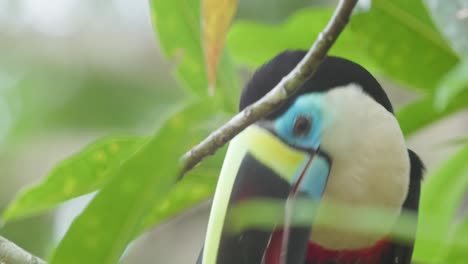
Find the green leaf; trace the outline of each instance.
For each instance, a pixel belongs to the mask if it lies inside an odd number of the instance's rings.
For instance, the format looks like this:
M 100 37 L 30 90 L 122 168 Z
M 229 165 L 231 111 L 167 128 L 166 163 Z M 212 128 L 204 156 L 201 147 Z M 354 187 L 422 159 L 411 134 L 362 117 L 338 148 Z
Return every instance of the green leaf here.
M 309 49 L 315 39 L 325 26 L 332 15 L 334 10 L 327 8 L 321 9 L 305 9 L 298 12 L 293 15 L 284 23 L 280 25 L 274 25 L 262 24 L 250 21 L 238 21 L 232 27 L 227 40 L 227 45 L 237 62 L 256 68 L 270 59 L 279 53 L 287 49 Z M 372 69 L 372 65 L 367 58 L 364 51 L 349 30 L 345 30 L 340 36 L 338 40 L 332 48 L 329 54 L 345 57 L 351 59 L 364 65 Z
M 445 252 L 442 253 L 440 263 L 461 263 L 459 264 L 465 263 L 468 258 L 468 219 L 465 218 L 462 222 L 457 225 L 452 234 L 453 235 L 447 247 L 443 248 Z
M 423 188 L 419 210 L 420 214 L 415 252 L 413 257 L 422 263 L 429 263 L 439 255 L 444 244 L 448 243 L 448 234 L 454 218 L 455 212 L 459 205 L 462 198 L 465 194 L 468 186 L 468 150 L 468 144 L 449 159 L 438 169 L 431 175 L 427 175 Z M 425 239 L 429 233 L 431 239 Z
M 408 86 L 428 91 L 434 90 L 440 80 L 459 60 L 457 56 L 447 44 L 433 24 L 421 0 L 391 0 L 374 0 L 371 5 L 370 12 L 360 13 L 351 18 L 350 27 L 358 39 L 359 46 L 365 49 L 372 58 L 375 64 L 388 76 Z
M 424 128 L 445 117 L 451 114 L 466 108 L 468 100 L 468 92 L 464 92 L 454 100 L 452 102 L 449 106 L 442 111 L 438 111 L 433 107 L 434 97 L 433 95 L 429 95 L 422 98 L 406 106 L 399 110 L 396 114 L 398 120 L 401 128 L 406 137 L 410 136 L 420 129 Z
M 459 65 L 458 65 L 445 76 L 442 81 L 437 90 L 435 101 L 435 105 L 436 109 L 440 111 L 446 108 L 448 104 L 452 101 L 455 96 L 459 95 L 463 91 L 468 89 L 468 55 Z M 468 102 L 467 100 L 465 106 L 468 106 Z
M 214 193 L 222 163 L 225 155 L 226 147 L 217 151 L 215 155 L 206 159 L 200 164 L 190 171 L 187 174 L 182 180 L 177 182 L 174 187 L 169 190 L 165 197 L 163 197 L 159 203 L 155 204 L 144 218 L 136 234 L 136 236 L 147 230 L 170 219 L 180 213 L 212 197 Z M 201 141 L 206 135 L 213 131 L 228 120 L 228 116 L 224 115 L 217 115 L 217 117 L 212 119 L 208 119 L 190 128 L 192 130 L 191 134 L 190 141 L 187 145 L 187 149 Z
M 176 0 L 172 1 L 162 0 L 150 0 L 153 22 L 163 53 L 176 62 L 176 71 L 178 78 L 184 86 L 199 96 L 204 97 L 208 96 L 208 85 L 201 41 L 201 37 L 200 0 Z M 239 82 L 233 65 L 227 52 L 223 52 L 218 70 L 216 95 L 214 99 L 228 111 L 235 112 L 239 90 Z
M 199 23 L 199 2 L 191 0 L 178 0 L 174 1 L 152 0 L 150 2 L 154 27 L 156 29 L 161 47 L 164 53 L 172 59 L 176 61 L 177 73 L 186 86 L 195 92 L 202 94 L 207 87 L 206 75 L 204 70 L 203 61 Z M 176 8 L 178 4 L 181 8 Z
M 405 85 L 431 91 L 435 89 L 438 82 L 458 61 L 458 57 L 447 44 L 432 22 L 421 0 L 408 1 L 404 0 L 387 1 L 383 0 L 374 0 L 369 11 L 355 14 L 351 19 L 350 27 L 345 30 L 331 50 L 330 54 L 344 57 L 352 60 L 362 65 L 372 72 L 381 72 Z M 325 26 L 332 14 L 332 9 L 307 9 L 299 12 L 290 17 L 283 25 L 269 25 L 246 21 L 236 22 L 233 26 L 228 36 L 228 46 L 237 61 L 252 67 L 257 67 L 285 49 L 308 49 L 315 38 Z
M 123 161 L 129 157 L 145 140 L 140 137 L 106 137 L 91 144 L 86 148 L 57 165 L 43 181 L 36 185 L 25 189 L 12 201 L 2 216 L 3 220 L 7 221 L 39 213 L 56 206 L 65 201 L 95 191 L 104 185 Z
M 151 209 L 149 214 L 145 217 L 139 230 L 142 232 L 169 219 L 186 210 L 212 197 L 214 193 L 225 151 L 218 151 L 218 153 L 208 159 L 191 171 L 179 182 L 172 188 L 162 200 Z
M 457 51 L 459 55 L 468 55 L 468 19 L 466 19 L 466 9 L 468 6 L 468 0 L 452 0 L 448 1 L 444 0 L 423 0 L 432 16 L 433 19 L 438 28 L 450 43 L 452 48 Z
M 115 175 L 95 197 L 84 211 L 73 223 L 53 255 L 51 264 L 72 263 L 105 264 L 116 263 L 128 244 L 138 231 L 143 219 L 155 204 L 160 204 L 174 185 L 178 174 L 178 162 L 180 157 L 196 139 L 194 132 L 207 128 L 207 120 L 212 120 L 213 114 L 210 114 L 211 109 L 202 104 L 197 104 L 170 118 L 160 130 L 143 144 L 120 168 Z

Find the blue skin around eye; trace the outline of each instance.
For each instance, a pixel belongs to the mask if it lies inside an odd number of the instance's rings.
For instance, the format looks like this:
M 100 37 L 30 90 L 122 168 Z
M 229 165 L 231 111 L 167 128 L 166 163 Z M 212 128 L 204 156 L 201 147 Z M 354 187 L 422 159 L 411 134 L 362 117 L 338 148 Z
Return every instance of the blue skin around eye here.
M 299 97 L 289 109 L 281 116 L 274 121 L 274 128 L 278 136 L 283 140 L 289 144 L 304 149 L 312 149 L 316 150 L 320 144 L 320 136 L 323 125 L 323 117 L 322 113 L 323 95 L 318 93 L 316 94 L 308 94 Z M 294 122 L 298 116 L 302 116 L 309 117 L 312 121 L 312 128 L 308 135 L 301 137 L 296 137 L 293 133 Z
M 327 159 L 317 154 L 314 158 L 308 169 L 304 178 L 300 186 L 300 191 L 306 194 L 309 198 L 318 200 L 322 197 L 327 181 L 330 170 L 330 165 Z M 307 162 L 310 157 L 309 155 L 300 167 L 293 179 L 293 183 L 296 182 L 300 174 Z
M 286 112 L 274 121 L 274 128 L 277 135 L 284 141 L 293 146 L 303 149 L 307 149 L 316 151 L 320 145 L 320 138 L 324 123 L 323 106 L 324 102 L 323 98 L 323 94 L 317 93 L 301 95 Z M 330 165 L 327 159 L 320 155 L 316 154 L 306 173 L 305 177 L 300 187 L 300 191 L 304 192 L 310 199 L 320 199 L 325 188 L 330 170 Z M 309 117 L 312 121 L 312 125 L 311 130 L 308 135 L 300 137 L 293 135 L 294 122 L 298 116 L 304 116 Z M 292 184 L 296 181 L 307 162 L 310 157 L 309 154 L 294 176 Z

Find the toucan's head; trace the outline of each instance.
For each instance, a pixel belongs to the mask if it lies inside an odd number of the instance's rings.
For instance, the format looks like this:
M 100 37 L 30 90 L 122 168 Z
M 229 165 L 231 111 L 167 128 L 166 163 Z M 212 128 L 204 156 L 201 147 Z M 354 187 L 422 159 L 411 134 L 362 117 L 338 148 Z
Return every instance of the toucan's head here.
M 399 215 L 408 190 L 409 178 L 409 160 L 402 133 L 394 116 L 391 104 L 383 89 L 372 75 L 361 66 L 345 59 L 334 57 L 327 57 L 316 72 L 300 87 L 299 91 L 271 114 L 247 128 L 231 142 L 221 173 L 212 207 L 203 256 L 203 264 L 226 263 L 281 263 L 276 260 L 284 253 L 284 235 L 280 235 L 287 229 L 288 237 L 287 263 L 302 263 L 307 246 L 310 241 L 323 247 L 333 249 L 352 249 L 370 246 L 385 235 Z M 279 225 L 270 229 L 248 228 L 233 234 L 227 226 L 232 208 L 255 199 L 293 200 L 298 197 L 320 205 L 309 225 L 299 227 Z M 387 229 L 383 228 L 380 233 L 360 234 L 328 227 L 314 226 L 315 219 L 331 217 L 347 221 L 347 211 L 331 212 L 321 205 L 334 201 L 355 206 L 377 206 L 389 209 Z M 240 110 L 260 99 L 289 73 L 306 54 L 302 51 L 287 51 L 277 56 L 257 70 L 243 91 L 240 102 Z

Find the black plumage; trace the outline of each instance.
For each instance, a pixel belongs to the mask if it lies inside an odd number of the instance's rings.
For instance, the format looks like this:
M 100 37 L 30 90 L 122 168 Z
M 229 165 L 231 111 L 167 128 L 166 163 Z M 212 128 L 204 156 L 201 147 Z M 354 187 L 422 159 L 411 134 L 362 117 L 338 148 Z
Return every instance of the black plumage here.
M 313 92 L 324 92 L 333 88 L 346 85 L 353 83 L 359 84 L 367 94 L 375 100 L 391 113 L 393 113 L 393 108 L 384 90 L 375 78 L 365 69 L 361 66 L 351 61 L 342 58 L 331 56 L 327 56 L 314 74 L 304 83 L 301 86 L 296 94 L 289 98 L 277 109 L 266 118 L 272 119 L 284 112 L 294 101 L 300 95 Z M 258 100 L 262 97 L 280 82 L 283 77 L 293 70 L 293 69 L 305 55 L 307 51 L 294 50 L 296 51 L 286 51 L 278 55 L 268 62 L 258 68 L 243 90 L 240 100 L 239 111 Z

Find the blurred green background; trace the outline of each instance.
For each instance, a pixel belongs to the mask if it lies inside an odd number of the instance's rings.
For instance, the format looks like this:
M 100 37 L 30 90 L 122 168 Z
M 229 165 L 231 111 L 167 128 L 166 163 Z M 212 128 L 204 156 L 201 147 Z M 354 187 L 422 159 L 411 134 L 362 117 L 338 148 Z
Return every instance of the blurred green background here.
M 154 130 L 167 108 L 188 96 L 171 75 L 174 64 L 162 57 L 151 23 L 148 1 L 116 0 L 0 0 L 0 212 L 21 187 L 38 181 L 58 162 L 96 139 L 106 135 L 119 134 L 146 134 Z M 124 259 L 126 263 L 157 263 L 193 263 L 202 244 L 209 206 L 207 202 L 146 234 L 132 244 Z M 59 240 L 73 218 L 86 203 L 89 196 L 68 202 L 52 213 L 10 223 L 0 230 L 1 234 L 35 254 L 43 257 L 47 256 Z M 464 110 L 445 120 L 420 131 L 409 138 L 409 146 L 421 156 L 430 171 L 461 146 L 449 142 L 468 134 L 468 112 Z M 332 5 L 336 1 L 276 0 L 241 0 L 236 20 L 250 20 L 273 25 L 278 25 L 294 12 L 304 7 Z M 397 109 L 418 98 L 419 93 L 401 88 L 384 76 L 379 77 Z M 242 76 L 249 77 L 250 69 L 241 66 Z

